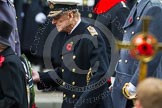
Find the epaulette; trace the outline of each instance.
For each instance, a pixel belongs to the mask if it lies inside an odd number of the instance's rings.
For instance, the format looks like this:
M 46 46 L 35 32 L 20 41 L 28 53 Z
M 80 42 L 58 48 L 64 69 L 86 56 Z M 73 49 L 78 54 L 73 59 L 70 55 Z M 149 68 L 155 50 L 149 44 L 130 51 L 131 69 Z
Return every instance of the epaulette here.
M 93 36 L 98 35 L 98 34 L 94 27 L 90 26 L 87 27 L 87 28 L 91 35 Z

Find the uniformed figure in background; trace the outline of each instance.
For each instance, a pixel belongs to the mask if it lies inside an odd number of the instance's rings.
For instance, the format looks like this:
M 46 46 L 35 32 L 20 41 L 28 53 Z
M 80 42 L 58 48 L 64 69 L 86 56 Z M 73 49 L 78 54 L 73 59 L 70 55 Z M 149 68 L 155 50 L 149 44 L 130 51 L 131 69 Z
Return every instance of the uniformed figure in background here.
M 23 21 L 24 14 L 23 11 L 24 0 L 16 0 L 12 1 L 14 2 L 17 18 L 17 25 L 20 38 L 20 42 L 21 41 L 22 35 Z
M 11 33 L 13 27 L 11 25 L 4 21 L 0 20 L 0 108 L 28 108 L 27 94 L 26 89 L 26 84 L 25 71 L 21 61 L 19 57 L 16 55 L 15 54 L 11 47 L 10 43 L 8 40 L 9 37 Z
M 60 61 L 60 67 L 55 68 L 54 71 L 44 73 L 40 72 L 40 73 L 33 71 L 33 80 L 37 83 L 38 89 L 43 89 L 52 87 L 56 87 L 60 86 L 63 87 L 63 99 L 62 108 L 112 108 L 111 98 L 108 87 L 107 80 L 105 76 L 109 65 L 108 59 L 106 53 L 106 47 L 103 39 L 98 29 L 91 25 L 82 21 L 79 13 L 77 7 L 77 2 L 71 1 L 66 2 L 66 0 L 49 0 L 49 6 L 51 10 L 48 16 L 52 18 L 52 24 L 56 25 L 58 32 L 65 32 L 64 35 L 58 36 L 55 45 L 59 48 L 53 50 L 55 51 L 54 56 L 59 57 Z M 94 90 L 87 89 L 86 91 L 85 87 L 93 85 L 94 84 L 97 86 L 93 86 Z M 77 89 L 70 88 L 74 87 Z M 85 90 L 84 92 L 83 87 Z M 49 47 L 49 45 L 46 46 Z
M 95 19 L 96 17 L 96 16 L 93 12 L 93 8 L 97 0 L 76 0 L 79 2 L 78 7 L 79 10 L 81 14 L 81 17 L 92 19 Z
M 97 16 L 96 20 L 105 25 L 112 33 L 116 39 L 121 40 L 123 39 L 123 35 L 124 31 L 123 28 L 122 28 L 128 15 L 129 15 L 129 10 L 124 1 L 126 0 L 99 0 L 99 2 L 97 4 L 94 8 L 94 13 L 98 14 L 97 15 Z
M 122 28 L 128 15 L 129 15 L 129 10 L 124 1 L 125 0 L 99 0 L 95 7 L 94 6 L 94 10 L 93 10 L 97 17 L 96 16 L 96 21 L 97 21 L 105 26 L 108 30 L 109 31 L 111 32 L 115 39 L 122 40 L 123 38 L 124 31 L 123 28 Z M 109 43 L 110 43 L 106 38 L 106 36 L 103 36 L 108 50 L 107 51 L 107 55 L 108 55 L 110 59 L 111 57 L 111 48 Z
M 116 77 L 113 88 L 112 93 L 112 97 L 114 105 L 114 108 L 130 108 L 134 105 L 132 105 L 130 100 L 129 102 L 126 97 L 122 94 L 122 90 L 123 86 L 125 89 L 123 89 L 125 92 L 126 90 L 129 95 L 134 95 L 136 92 L 136 87 L 138 79 L 139 73 L 139 61 L 130 56 L 129 50 L 122 49 L 120 52 L 120 59 L 117 64 L 116 67 Z M 142 22 L 142 17 L 144 16 L 148 16 L 152 17 L 152 19 L 149 28 L 149 32 L 153 34 L 157 39 L 160 42 L 162 42 L 162 35 L 161 37 L 162 31 L 162 5 L 160 0 L 138 0 L 137 2 L 132 9 L 124 25 L 124 30 L 125 30 L 124 34 L 123 41 L 131 41 L 131 40 L 137 32 L 142 32 L 143 25 Z M 162 64 L 162 54 L 158 52 L 154 59 L 150 62 L 148 64 L 148 72 L 147 76 L 150 77 L 150 76 L 155 77 L 162 78 L 162 72 L 161 68 Z M 123 85 L 127 84 L 127 86 L 126 87 Z
M 12 49 L 14 50 L 16 54 L 20 56 L 21 53 L 20 48 L 20 44 L 18 31 L 17 24 L 16 20 L 17 20 L 15 9 L 13 3 L 9 0 L 0 0 L 0 19 L 5 21 L 12 25 L 13 27 L 13 31 L 12 29 L 11 36 L 10 35 L 9 40 L 11 44 Z
M 41 16 L 36 17 L 39 13 L 43 14 L 43 7 L 41 5 L 41 1 L 39 0 L 28 0 L 24 5 L 24 14 L 23 23 L 24 21 L 23 26 L 22 33 L 23 37 L 21 39 L 22 47 L 22 51 L 26 53 L 30 53 L 30 48 L 37 33 L 38 31 L 39 33 L 40 25 L 41 23 L 42 25 L 45 21 L 45 20 L 41 22 L 39 19 L 39 21 L 35 19 L 40 18 L 41 20 Z M 44 14 L 43 18 L 45 16 Z

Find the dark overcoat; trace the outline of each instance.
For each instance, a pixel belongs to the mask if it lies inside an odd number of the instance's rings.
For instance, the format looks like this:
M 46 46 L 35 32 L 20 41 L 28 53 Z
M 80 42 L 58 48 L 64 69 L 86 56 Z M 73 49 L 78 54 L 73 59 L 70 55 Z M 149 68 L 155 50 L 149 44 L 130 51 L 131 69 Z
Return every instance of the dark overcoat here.
M 27 93 L 26 84 L 25 73 L 24 68 L 21 62 L 21 61 L 17 55 L 15 55 L 14 51 L 10 48 L 8 48 L 1 52 L 0 55 L 5 57 L 4 62 L 3 62 L 1 67 L 0 68 L 0 108 L 28 108 Z

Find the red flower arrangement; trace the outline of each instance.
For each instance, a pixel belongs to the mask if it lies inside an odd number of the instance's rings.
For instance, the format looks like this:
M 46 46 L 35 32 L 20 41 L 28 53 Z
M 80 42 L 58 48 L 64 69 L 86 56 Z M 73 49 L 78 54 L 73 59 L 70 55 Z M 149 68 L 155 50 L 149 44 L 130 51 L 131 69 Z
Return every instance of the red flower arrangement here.
M 1 55 L 0 56 L 0 66 L 1 68 L 4 61 L 5 61 L 5 57 Z

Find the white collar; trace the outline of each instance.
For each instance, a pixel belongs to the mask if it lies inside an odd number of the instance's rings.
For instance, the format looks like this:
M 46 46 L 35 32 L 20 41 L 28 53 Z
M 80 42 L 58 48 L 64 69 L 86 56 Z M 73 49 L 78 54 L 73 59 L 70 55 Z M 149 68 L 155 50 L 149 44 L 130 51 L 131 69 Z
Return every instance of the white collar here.
M 80 23 L 81 22 L 81 18 L 80 17 L 78 21 L 69 34 L 71 34 L 74 30 Z

